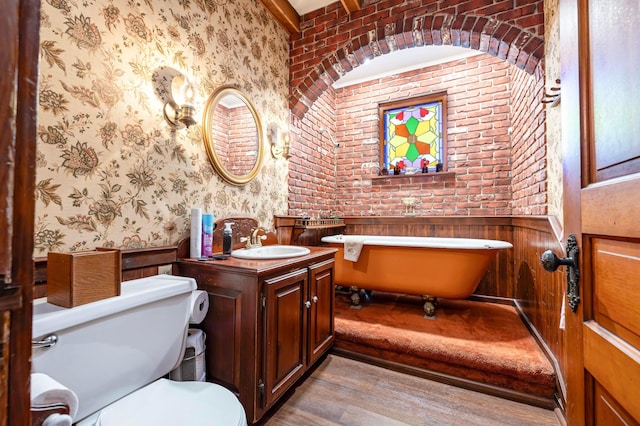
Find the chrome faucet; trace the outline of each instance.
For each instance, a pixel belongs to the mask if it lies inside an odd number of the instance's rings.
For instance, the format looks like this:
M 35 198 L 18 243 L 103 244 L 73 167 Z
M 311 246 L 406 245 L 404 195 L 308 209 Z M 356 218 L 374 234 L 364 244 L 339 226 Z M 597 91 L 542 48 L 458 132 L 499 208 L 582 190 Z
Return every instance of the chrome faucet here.
M 257 248 L 262 246 L 262 240 L 266 240 L 268 236 L 264 235 L 258 236 L 258 233 L 261 229 L 264 233 L 268 231 L 264 228 L 259 226 L 252 230 L 250 237 L 243 237 L 239 240 L 242 242 L 246 242 L 245 248 L 248 249 Z

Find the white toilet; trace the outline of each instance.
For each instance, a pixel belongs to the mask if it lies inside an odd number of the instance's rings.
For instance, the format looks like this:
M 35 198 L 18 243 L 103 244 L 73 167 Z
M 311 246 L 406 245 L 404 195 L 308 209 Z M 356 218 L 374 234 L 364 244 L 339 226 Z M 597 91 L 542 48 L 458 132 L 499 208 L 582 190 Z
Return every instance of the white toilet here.
M 121 295 L 69 309 L 50 304 L 43 298 L 34 301 L 33 328 L 33 341 L 56 341 L 52 346 L 33 347 L 32 372 L 45 374 L 71 390 L 77 395 L 79 403 L 73 422 L 77 425 L 133 425 L 137 426 L 148 425 L 216 425 L 231 426 L 247 424 L 244 409 L 234 394 L 221 386 L 205 382 L 177 382 L 162 378 L 181 363 L 184 354 L 191 306 L 191 294 L 196 288 L 195 279 L 165 275 L 122 282 Z

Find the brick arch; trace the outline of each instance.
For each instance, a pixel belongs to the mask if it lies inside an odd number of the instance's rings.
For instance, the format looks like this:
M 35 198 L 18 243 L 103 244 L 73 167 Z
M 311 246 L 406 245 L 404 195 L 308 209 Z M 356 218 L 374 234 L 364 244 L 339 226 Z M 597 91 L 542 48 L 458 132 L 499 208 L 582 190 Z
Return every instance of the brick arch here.
M 367 60 L 401 49 L 432 45 L 448 45 L 464 47 L 477 50 L 505 60 L 532 75 L 543 58 L 544 52 L 544 43 L 543 38 L 508 22 L 504 22 L 488 17 L 481 16 L 440 14 L 413 18 L 386 25 L 382 28 L 372 29 L 363 34 L 356 36 L 336 50 L 326 54 L 306 77 L 292 87 L 289 105 L 294 116 L 302 119 L 313 103 L 336 81 L 343 75 L 363 64 Z

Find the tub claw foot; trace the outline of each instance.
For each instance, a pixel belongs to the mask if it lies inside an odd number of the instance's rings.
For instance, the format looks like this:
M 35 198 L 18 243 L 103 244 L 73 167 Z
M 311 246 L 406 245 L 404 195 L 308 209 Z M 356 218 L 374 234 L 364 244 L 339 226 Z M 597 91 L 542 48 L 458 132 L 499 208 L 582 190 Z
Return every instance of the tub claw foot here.
M 351 300 L 352 306 L 359 306 L 360 304 L 360 292 L 358 288 L 359 287 L 352 286 L 351 288 L 350 286 L 351 294 L 350 298 Z
M 429 318 L 435 318 L 436 298 L 431 296 L 425 295 L 423 295 L 422 298 L 424 302 L 425 302 L 423 307 L 425 314 L 425 316 Z

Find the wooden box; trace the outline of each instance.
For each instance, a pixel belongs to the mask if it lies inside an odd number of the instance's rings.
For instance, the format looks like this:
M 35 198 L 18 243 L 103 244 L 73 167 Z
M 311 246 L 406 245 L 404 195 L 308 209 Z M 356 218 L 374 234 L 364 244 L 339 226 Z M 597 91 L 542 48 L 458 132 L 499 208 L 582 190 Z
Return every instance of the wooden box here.
M 99 249 L 94 251 L 86 251 L 63 253 L 48 253 L 47 268 L 47 299 L 49 303 L 64 307 L 69 308 L 111 297 L 120 295 L 121 277 L 121 254 L 119 250 L 111 250 Z

